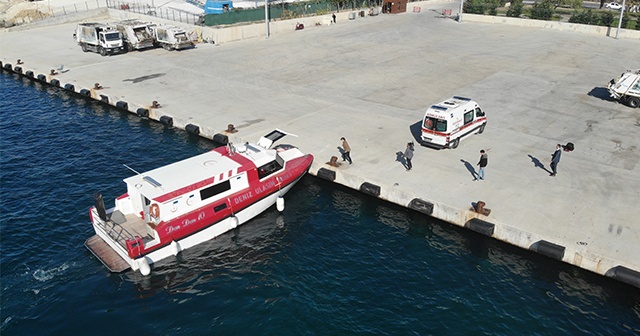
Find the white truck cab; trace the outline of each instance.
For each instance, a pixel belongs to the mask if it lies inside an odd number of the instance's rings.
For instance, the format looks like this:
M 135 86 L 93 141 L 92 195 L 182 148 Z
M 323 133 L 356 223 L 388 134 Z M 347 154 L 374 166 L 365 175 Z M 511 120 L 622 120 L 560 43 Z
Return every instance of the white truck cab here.
M 457 148 L 461 139 L 467 135 L 475 133 L 480 134 L 483 132 L 487 122 L 487 118 L 485 113 L 476 102 L 468 98 L 457 96 L 456 96 L 433 105 L 427 109 L 422 124 L 421 144 L 427 146 L 439 148 Z

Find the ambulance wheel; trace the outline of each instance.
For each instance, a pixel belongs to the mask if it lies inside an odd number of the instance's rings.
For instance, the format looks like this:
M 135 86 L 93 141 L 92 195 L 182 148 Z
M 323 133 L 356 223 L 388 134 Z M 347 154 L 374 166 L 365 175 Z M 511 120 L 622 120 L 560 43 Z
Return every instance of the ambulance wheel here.
M 450 148 L 452 149 L 456 149 L 458 147 L 459 143 L 459 138 L 458 138 L 454 140 L 452 140 L 454 141 L 450 143 Z
M 628 99 L 628 105 L 633 108 L 638 108 L 640 105 L 640 98 L 632 97 Z
M 485 126 L 487 124 L 482 124 L 480 128 L 479 129 L 477 134 L 482 134 L 484 132 Z

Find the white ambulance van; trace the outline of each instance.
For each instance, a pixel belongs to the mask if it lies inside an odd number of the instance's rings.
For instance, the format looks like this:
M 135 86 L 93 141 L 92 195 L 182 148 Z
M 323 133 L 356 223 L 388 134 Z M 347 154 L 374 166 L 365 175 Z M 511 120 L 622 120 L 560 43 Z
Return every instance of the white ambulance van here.
M 457 148 L 461 139 L 466 136 L 475 133 L 480 134 L 484 131 L 487 121 L 485 113 L 476 102 L 464 97 L 454 96 L 454 97 L 433 105 L 427 109 L 422 125 L 421 144 L 427 146 L 441 148 Z

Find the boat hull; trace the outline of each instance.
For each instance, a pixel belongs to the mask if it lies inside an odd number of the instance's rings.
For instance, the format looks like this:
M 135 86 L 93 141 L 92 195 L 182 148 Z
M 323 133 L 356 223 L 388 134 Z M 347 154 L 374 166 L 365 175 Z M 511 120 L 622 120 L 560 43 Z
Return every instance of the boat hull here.
M 146 265 L 156 264 L 160 261 L 176 255 L 177 253 L 217 237 L 247 222 L 263 212 L 275 204 L 279 196 L 285 195 L 304 175 L 301 175 L 295 180 L 282 188 L 280 191 L 272 193 L 266 196 L 231 216 L 225 218 L 209 225 L 201 230 L 179 239 L 156 249 L 135 259 L 130 257 L 122 246 L 112 239 L 103 228 L 94 222 L 93 225 L 96 234 L 104 240 L 123 260 L 129 264 L 132 270 L 138 270 Z

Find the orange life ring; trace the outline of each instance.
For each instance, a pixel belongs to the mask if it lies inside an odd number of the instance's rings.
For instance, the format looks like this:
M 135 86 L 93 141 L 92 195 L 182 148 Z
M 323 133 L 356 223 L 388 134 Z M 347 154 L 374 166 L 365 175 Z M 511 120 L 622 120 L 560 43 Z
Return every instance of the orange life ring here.
M 151 217 L 158 218 L 159 218 L 160 214 L 159 204 L 155 203 L 151 205 L 150 208 L 149 212 Z

